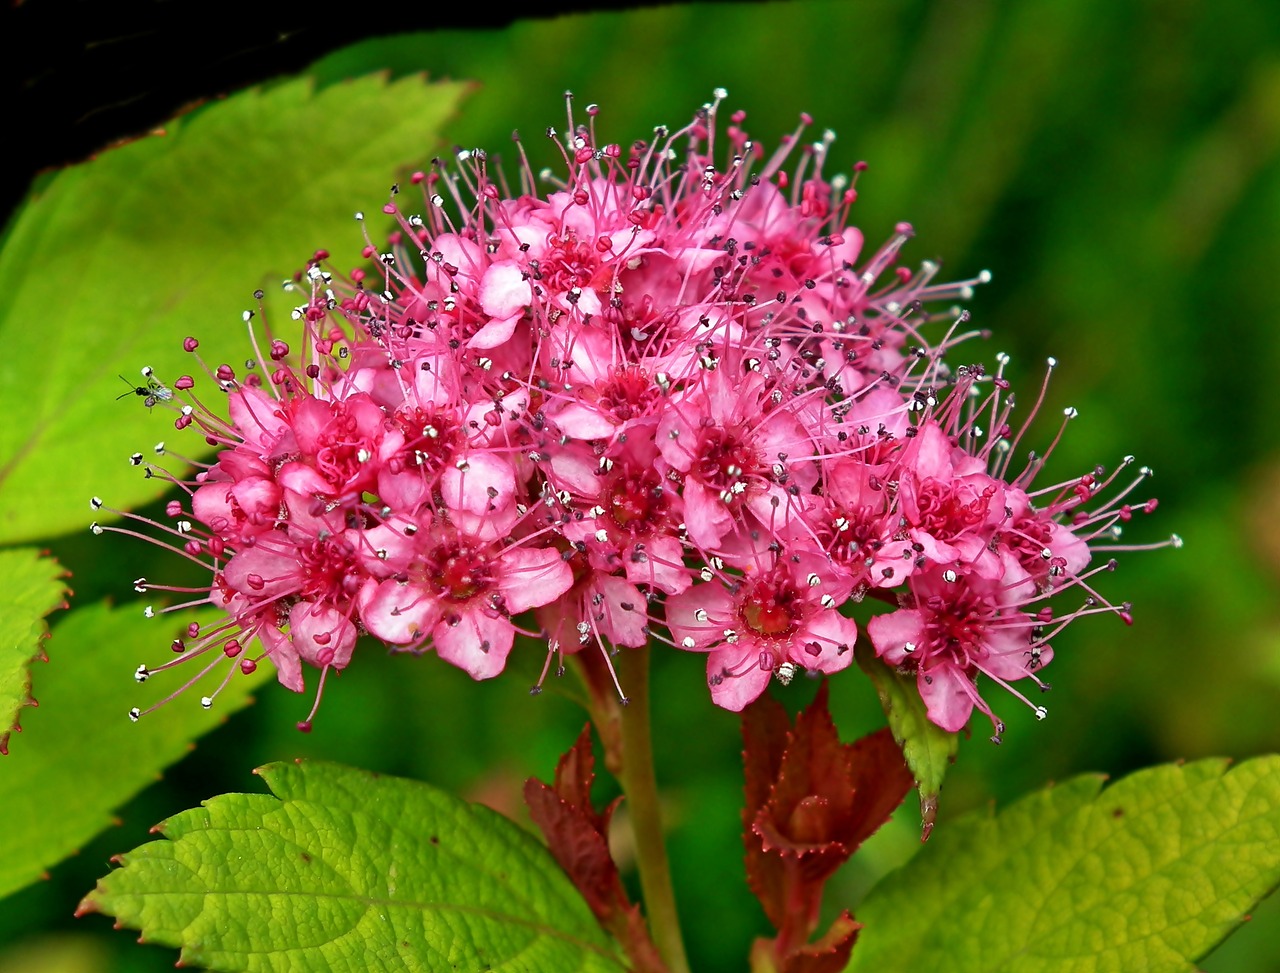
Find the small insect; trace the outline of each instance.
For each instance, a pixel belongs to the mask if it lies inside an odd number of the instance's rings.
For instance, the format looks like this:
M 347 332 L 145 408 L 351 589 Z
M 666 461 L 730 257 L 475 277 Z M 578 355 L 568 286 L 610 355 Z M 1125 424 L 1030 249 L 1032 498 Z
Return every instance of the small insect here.
M 784 661 L 775 668 L 775 677 L 784 687 L 790 684 L 797 672 L 798 668 L 795 664 L 789 661 Z
M 144 379 L 144 384 L 136 386 L 123 376 L 119 376 L 123 382 L 130 387 L 130 391 L 123 393 L 117 397 L 117 401 L 132 394 L 143 398 L 145 407 L 151 408 L 160 402 L 169 402 L 173 397 L 173 391 L 155 379 L 153 369 L 148 366 L 141 369 L 141 373 Z

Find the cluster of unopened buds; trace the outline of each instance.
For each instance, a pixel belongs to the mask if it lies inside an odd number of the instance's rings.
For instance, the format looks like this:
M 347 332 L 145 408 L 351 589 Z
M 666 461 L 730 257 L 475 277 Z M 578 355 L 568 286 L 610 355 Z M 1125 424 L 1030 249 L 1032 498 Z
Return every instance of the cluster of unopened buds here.
M 688 126 L 627 147 L 596 142 L 593 105 L 561 142 L 565 168 L 541 197 L 526 161 L 519 195 L 509 192 L 478 151 L 411 177 L 416 205 L 404 206 L 397 186 L 383 212 L 398 225 L 384 249 L 366 239 L 363 268 L 341 274 L 320 251 L 289 286 L 302 295 L 291 343 L 246 312 L 254 356 L 243 370 L 202 364 L 221 402 L 207 405 L 189 375 L 165 385 L 147 370 L 136 392 L 200 433 L 217 454 L 187 481 L 136 454 L 131 461 L 182 486 L 162 530 L 172 547 L 209 570 L 208 586 L 157 613 L 208 602 L 226 611 L 222 624 L 190 627 L 167 664 L 137 669 L 137 679 L 201 658 L 191 683 L 225 664 L 223 683 L 269 659 L 285 687 L 302 691 L 305 666 L 319 671 L 318 703 L 327 673 L 347 667 L 363 634 L 397 650 L 434 652 L 479 680 L 502 673 L 518 632 L 546 645 L 542 680 L 568 653 L 634 651 L 665 646 L 705 653 L 713 701 L 734 711 L 801 672 L 830 674 L 850 666 L 859 633 L 849 607 L 869 596 L 890 606 L 865 624 L 869 644 L 884 662 L 914 675 L 932 721 L 959 731 L 976 707 L 1004 729 L 982 694 L 989 681 L 1045 714 L 1012 684 L 1040 687 L 1054 637 L 1075 617 L 1129 612 L 1096 592 L 1092 575 L 1112 567 L 1121 525 L 1156 502 L 1129 499 L 1148 472 L 1092 471 L 1059 483 L 1032 485 L 1048 454 L 1025 453 L 1002 355 L 996 368 L 947 365 L 947 354 L 971 333 L 956 303 L 987 277 L 943 285 L 929 261 L 912 271 L 898 263 L 908 224 L 871 253 L 848 220 L 855 182 L 822 173 L 832 136 L 805 145 L 802 126 L 767 158 L 742 130 L 740 113 L 717 133 L 719 94 Z M 138 579 L 138 592 L 186 591 Z

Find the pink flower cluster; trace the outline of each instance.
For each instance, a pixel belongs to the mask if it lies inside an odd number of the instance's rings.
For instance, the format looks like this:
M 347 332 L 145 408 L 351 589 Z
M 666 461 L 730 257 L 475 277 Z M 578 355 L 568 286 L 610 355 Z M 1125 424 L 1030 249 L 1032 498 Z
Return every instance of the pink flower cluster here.
M 518 632 L 546 641 L 548 661 L 590 646 L 606 652 L 662 643 L 707 654 L 710 695 L 720 706 L 739 711 L 776 679 L 848 667 L 860 633 L 847 607 L 870 595 L 895 607 L 866 624 L 875 654 L 916 678 L 931 719 L 946 730 L 962 729 L 975 706 L 1002 728 L 980 693 L 980 676 L 1010 689 L 1052 659 L 1051 639 L 1072 618 L 1092 612 L 1126 613 L 1093 590 L 1091 556 L 1142 504 L 1126 500 L 1141 475 L 1101 503 L 1096 497 L 1115 480 L 1099 471 L 1033 490 L 1044 456 L 1010 472 L 1019 440 L 1004 372 L 944 363 L 968 317 L 952 309 L 938 339 L 926 341 L 927 305 L 966 297 L 974 281 L 938 285 L 935 263 L 911 270 L 897 264 L 908 224 L 870 254 L 849 219 L 854 183 L 822 174 L 831 138 L 804 145 L 801 127 L 768 159 L 742 130 L 740 113 L 718 134 L 716 99 L 686 127 L 625 148 L 596 140 L 593 105 L 560 146 L 566 169 L 552 192 L 536 196 L 527 162 L 520 194 L 510 193 L 479 151 L 411 178 L 422 207 L 403 207 L 396 188 L 384 212 L 399 225 L 385 250 L 366 240 L 365 267 L 342 275 L 321 251 L 298 278 L 300 346 L 268 333 L 253 337 L 257 365 L 241 376 L 227 364 L 206 370 L 226 397 L 226 419 L 195 396 L 190 375 L 166 388 L 148 376 L 149 402 L 178 410 L 177 428 L 196 427 L 219 453 L 170 508 L 177 548 L 211 570 L 211 585 L 196 598 L 226 609 L 227 622 L 174 643 L 178 659 L 230 660 L 226 680 L 269 657 L 284 685 L 302 691 L 304 664 L 326 674 L 349 664 L 361 632 L 397 649 L 435 652 L 480 680 L 502 672 Z M 1083 606 L 1059 617 L 1047 599 L 1070 589 L 1081 593 Z M 167 590 L 139 578 L 138 591 Z

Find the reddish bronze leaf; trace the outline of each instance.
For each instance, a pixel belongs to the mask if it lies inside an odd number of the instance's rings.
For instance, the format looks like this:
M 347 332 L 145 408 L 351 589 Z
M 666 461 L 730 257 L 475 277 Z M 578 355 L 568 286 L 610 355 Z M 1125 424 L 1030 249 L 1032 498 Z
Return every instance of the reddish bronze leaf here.
M 765 854 L 761 837 L 754 826 L 757 816 L 769 799 L 780 770 L 790 728 L 790 722 L 783 707 L 769 696 L 763 695 L 743 710 L 744 762 L 746 802 L 743 813 L 745 854 L 748 883 L 774 927 L 779 929 L 785 920 L 786 911 L 784 863 L 781 856 Z
M 744 836 L 748 881 L 779 934 L 769 945 L 772 959 L 758 968 L 779 971 L 793 973 L 820 973 L 841 968 L 834 958 L 842 951 L 846 959 L 857 927 L 849 916 L 847 927 L 839 922 L 818 945 L 804 946 L 816 927 L 824 883 L 888 818 L 914 783 L 888 728 L 850 744 L 842 744 L 827 707 L 827 687 L 824 683 L 813 703 L 800 714 L 789 732 L 785 713 L 776 702 L 763 697 L 744 710 L 746 789 Z
M 546 838 L 550 851 L 581 893 L 601 925 L 622 944 L 636 973 L 666 973 L 666 968 L 652 942 L 638 906 L 630 902 L 608 847 L 608 825 L 621 797 L 599 812 L 591 805 L 590 790 L 595 775 L 589 724 L 575 743 L 558 761 L 554 788 L 532 777 L 525 782 L 524 794 L 532 819 Z
M 861 926 L 846 909 L 834 921 L 826 933 L 818 940 L 812 944 L 800 947 L 788 955 L 782 967 L 783 973 L 840 973 L 847 967 L 849 956 Z

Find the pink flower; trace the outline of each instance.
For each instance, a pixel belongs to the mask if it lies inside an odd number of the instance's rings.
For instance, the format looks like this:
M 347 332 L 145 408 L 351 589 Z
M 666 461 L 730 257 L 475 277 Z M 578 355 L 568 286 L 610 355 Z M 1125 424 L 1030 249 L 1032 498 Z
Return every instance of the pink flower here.
M 1032 486 L 1051 448 L 1010 475 L 1018 443 L 1004 373 L 944 360 L 970 333 L 962 313 L 944 331 L 926 306 L 961 299 L 987 277 L 937 284 L 938 265 L 898 263 L 913 228 L 900 223 L 875 250 L 850 222 L 857 180 L 824 174 L 833 137 L 802 143 L 807 118 L 771 157 L 747 137 L 740 112 L 718 133 L 719 94 L 686 127 L 625 148 L 596 138 L 594 107 L 561 143 L 564 165 L 554 192 L 539 198 L 528 170 L 513 196 L 479 151 L 415 176 L 381 209 L 396 225 L 383 247 L 366 234 L 359 267 L 344 273 L 318 251 L 292 284 L 298 333 L 292 346 L 246 313 L 253 355 L 244 371 L 200 361 L 196 339 L 183 342 L 226 405 L 217 409 L 191 375 L 146 398 L 219 449 L 213 463 L 183 481 L 137 454 L 130 461 L 182 488 L 159 529 L 170 548 L 206 569 L 210 581 L 163 612 L 208 601 L 227 610 L 227 621 L 178 641 L 170 664 L 139 668 L 139 679 L 197 658 L 232 675 L 270 659 L 287 688 L 303 690 L 308 667 L 320 672 L 313 715 L 327 677 L 351 664 L 363 634 L 399 650 L 436 653 L 480 680 L 503 672 L 518 631 L 543 637 L 550 660 L 588 648 L 604 657 L 659 641 L 706 654 L 712 700 L 735 711 L 801 669 L 827 675 L 848 667 L 858 630 L 840 607 L 869 595 L 901 606 L 867 625 L 878 655 L 915 676 L 932 720 L 952 731 L 987 706 L 979 687 L 1029 677 L 1052 657 L 1048 639 L 1079 614 L 1129 614 L 1092 588 L 1094 552 L 1120 549 L 1118 530 L 1156 502 L 1127 500 L 1143 476 L 1111 492 L 1116 476 L 1096 471 L 1049 486 Z M 1086 606 L 1057 618 L 1042 599 L 1079 590 Z M 181 590 L 139 579 L 138 592 Z
M 675 641 L 686 649 L 708 652 L 708 682 L 714 702 L 737 712 L 758 697 L 776 672 L 786 682 L 797 669 L 831 674 L 849 666 L 857 634 L 856 624 L 837 611 L 849 593 L 848 580 L 811 553 L 798 553 L 794 559 L 781 557 L 764 569 L 729 587 L 716 583 L 696 585 L 684 593 L 667 598 L 667 624 Z
M 981 674 L 1003 686 L 1034 709 L 1038 718 L 1044 718 L 1045 708 L 1032 704 L 1008 683 L 1024 678 L 1040 683 L 1034 672 L 1052 659 L 1053 649 L 1044 641 L 1041 626 L 1052 618 L 1030 614 L 1024 609 L 1037 598 L 1031 577 L 1007 557 L 996 580 L 977 574 L 962 578 L 953 569 L 935 569 L 911 576 L 903 609 L 871 618 L 868 628 L 876 653 L 888 663 L 916 675 L 918 687 L 931 720 L 944 729 L 956 732 L 965 726 L 975 706 L 992 719 L 998 738 L 1004 727 L 978 692 L 977 679 Z

